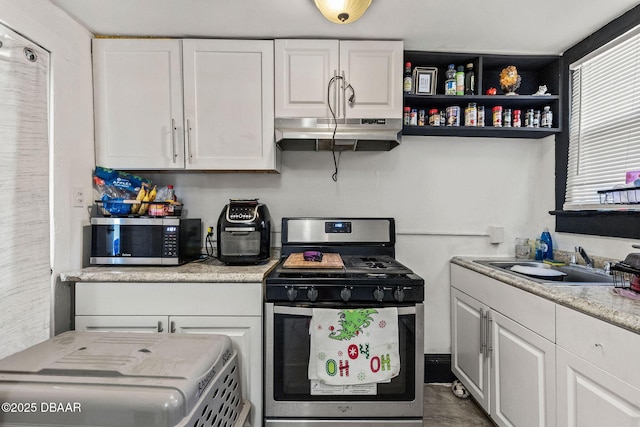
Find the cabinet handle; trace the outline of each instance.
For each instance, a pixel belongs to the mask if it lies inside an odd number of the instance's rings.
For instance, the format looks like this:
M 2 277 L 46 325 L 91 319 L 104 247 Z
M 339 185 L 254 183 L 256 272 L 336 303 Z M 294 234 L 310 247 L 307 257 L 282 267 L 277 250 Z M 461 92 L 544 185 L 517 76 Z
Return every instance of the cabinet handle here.
M 487 313 L 482 309 L 480 309 L 481 320 L 480 325 L 480 335 L 481 339 L 480 348 L 480 353 L 481 355 L 485 353 L 486 345 L 486 325 Z
M 175 119 L 171 119 L 171 130 L 172 150 L 172 162 L 176 164 L 177 159 L 176 148 L 175 133 L 176 129 L 175 124 Z
M 189 163 L 192 163 L 192 159 L 191 140 L 191 132 L 192 130 L 190 125 L 190 121 L 191 120 L 187 119 L 187 147 L 188 151 Z
M 174 333 L 176 332 L 175 321 L 171 321 L 170 324 L 170 333 Z
M 487 356 L 489 356 L 493 349 L 492 328 L 493 320 L 489 312 L 487 312 L 488 317 L 487 326 Z
M 163 332 L 163 328 L 162 321 L 158 321 L 157 330 L 159 332 Z

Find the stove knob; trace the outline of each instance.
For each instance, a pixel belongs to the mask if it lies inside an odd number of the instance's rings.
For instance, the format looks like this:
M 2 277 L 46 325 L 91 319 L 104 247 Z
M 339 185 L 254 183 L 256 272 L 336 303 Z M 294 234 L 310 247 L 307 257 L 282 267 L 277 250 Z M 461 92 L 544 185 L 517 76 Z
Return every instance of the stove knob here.
M 399 302 L 403 302 L 405 296 L 404 289 L 401 287 L 397 287 L 394 292 L 394 298 Z
M 373 292 L 374 299 L 379 302 L 383 301 L 384 297 L 384 291 L 382 287 L 377 287 Z
M 314 302 L 317 299 L 318 295 L 318 290 L 313 287 L 312 287 L 307 291 L 307 295 L 310 301 Z
M 344 287 L 341 292 L 340 295 L 342 300 L 345 302 L 349 301 L 349 300 L 351 297 L 351 291 L 349 288 L 345 287 Z
M 298 292 L 296 288 L 290 287 L 292 288 L 287 289 L 287 296 L 289 300 L 289 301 L 293 301 L 296 299 Z

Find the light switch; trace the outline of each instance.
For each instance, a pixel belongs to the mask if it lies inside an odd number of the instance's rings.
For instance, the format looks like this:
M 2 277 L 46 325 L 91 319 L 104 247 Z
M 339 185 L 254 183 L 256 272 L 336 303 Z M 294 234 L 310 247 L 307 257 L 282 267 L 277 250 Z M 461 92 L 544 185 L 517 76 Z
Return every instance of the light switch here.
M 85 205 L 84 191 L 82 187 L 73 187 L 72 192 L 72 201 L 73 207 L 84 207 Z

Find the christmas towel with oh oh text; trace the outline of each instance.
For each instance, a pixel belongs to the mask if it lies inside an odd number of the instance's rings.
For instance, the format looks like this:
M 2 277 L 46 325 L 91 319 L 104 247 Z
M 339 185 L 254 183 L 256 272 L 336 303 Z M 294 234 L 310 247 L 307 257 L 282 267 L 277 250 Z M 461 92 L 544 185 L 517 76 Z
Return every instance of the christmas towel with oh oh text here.
M 327 309 L 314 308 L 309 330 L 311 345 L 308 373 L 309 379 L 316 380 L 329 385 L 348 385 L 374 383 L 388 381 L 398 375 L 400 368 L 398 333 L 398 313 L 395 307 L 387 308 Z

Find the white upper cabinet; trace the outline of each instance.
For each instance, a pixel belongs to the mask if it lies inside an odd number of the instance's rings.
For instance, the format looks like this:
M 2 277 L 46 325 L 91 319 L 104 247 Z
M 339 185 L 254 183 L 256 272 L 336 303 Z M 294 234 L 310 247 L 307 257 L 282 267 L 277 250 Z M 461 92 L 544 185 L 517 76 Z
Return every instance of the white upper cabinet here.
M 328 86 L 331 80 L 339 72 L 339 40 L 295 40 L 275 40 L 275 87 L 276 117 L 330 117 L 329 106 L 327 102 Z M 337 101 L 334 90 L 332 102 L 332 108 Z
M 184 71 L 184 93 L 186 140 L 186 168 L 223 170 L 246 169 L 254 170 L 276 169 L 274 133 L 273 41 L 237 40 L 183 40 Z
M 342 41 L 340 45 L 340 66 L 344 74 L 347 84 L 352 86 L 352 91 L 347 86 L 344 106 L 346 118 L 402 118 L 403 102 L 403 43 L 399 41 Z M 350 95 L 354 95 L 353 102 L 349 102 Z
M 120 169 L 266 170 L 278 170 L 278 157 L 274 141 L 273 118 L 273 42 L 258 40 L 152 40 L 96 39 L 94 43 L 94 72 L 96 131 L 96 165 Z
M 128 169 L 172 169 L 184 167 L 182 68 L 181 43 L 177 40 L 151 40 L 93 39 L 93 46 L 95 131 L 96 165 L 105 167 Z
M 332 118 L 330 107 L 337 118 L 402 118 L 402 101 L 403 43 L 399 41 L 349 41 L 327 40 L 289 40 L 275 40 L 275 115 L 279 118 Z

